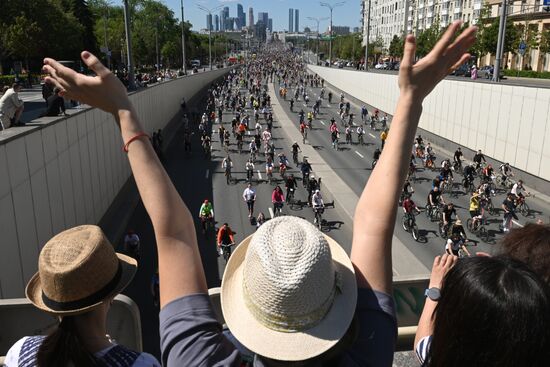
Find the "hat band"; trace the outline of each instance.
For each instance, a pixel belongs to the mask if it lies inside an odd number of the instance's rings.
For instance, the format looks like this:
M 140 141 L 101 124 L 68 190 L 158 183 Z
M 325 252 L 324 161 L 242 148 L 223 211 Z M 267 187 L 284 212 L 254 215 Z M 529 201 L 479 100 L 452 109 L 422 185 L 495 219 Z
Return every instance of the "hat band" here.
M 298 332 L 309 329 L 317 325 L 325 316 L 331 308 L 337 293 L 341 293 L 341 278 L 339 273 L 335 270 L 335 281 L 330 293 L 325 301 L 316 309 L 304 315 L 291 316 L 278 314 L 278 315 L 268 313 L 252 301 L 246 286 L 246 282 L 243 282 L 243 294 L 246 306 L 257 321 L 264 326 L 270 329 L 281 332 Z
M 117 271 L 113 278 L 101 289 L 84 298 L 77 300 L 64 302 L 56 301 L 50 298 L 42 291 L 42 299 L 45 305 L 55 311 L 68 311 L 77 310 L 98 303 L 108 296 L 116 287 L 120 280 L 122 275 L 122 266 L 119 259 Z

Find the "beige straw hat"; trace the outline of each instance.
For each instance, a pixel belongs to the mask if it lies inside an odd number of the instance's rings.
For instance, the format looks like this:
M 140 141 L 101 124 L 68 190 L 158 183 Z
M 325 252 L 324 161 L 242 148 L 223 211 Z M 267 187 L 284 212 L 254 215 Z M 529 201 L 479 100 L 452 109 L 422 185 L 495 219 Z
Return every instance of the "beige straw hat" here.
M 284 361 L 299 361 L 309 359 L 319 355 L 333 347 L 346 332 L 354 316 L 357 298 L 357 288 L 353 266 L 349 258 L 341 246 L 310 223 L 297 217 L 285 216 L 268 221 L 260 227 L 254 235 L 248 237 L 235 249 L 224 272 L 221 291 L 221 301 L 224 318 L 231 332 L 246 347 L 257 354 L 269 358 Z
M 83 225 L 66 230 L 58 234 L 48 241 L 41 251 L 39 258 L 38 271 L 30 280 L 26 288 L 26 297 L 39 309 L 57 315 L 74 315 L 87 312 L 100 304 L 106 299 L 113 297 L 119 293 L 130 283 L 137 269 L 137 263 L 135 259 L 115 252 L 112 245 L 98 226 L 90 225 Z

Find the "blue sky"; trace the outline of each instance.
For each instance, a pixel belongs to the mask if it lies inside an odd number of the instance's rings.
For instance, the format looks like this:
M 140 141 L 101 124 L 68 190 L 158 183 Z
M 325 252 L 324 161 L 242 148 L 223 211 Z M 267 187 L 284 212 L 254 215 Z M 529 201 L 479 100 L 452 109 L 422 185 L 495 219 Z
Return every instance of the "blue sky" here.
M 224 0 L 220 1 L 212 0 L 184 0 L 184 8 L 185 18 L 193 24 L 193 30 L 197 31 L 206 27 L 206 13 L 198 9 L 196 4 L 200 4 L 208 8 L 213 8 L 219 5 L 228 6 L 230 11 L 230 17 L 236 17 L 237 7 L 237 3 L 242 4 L 248 20 L 248 7 L 254 8 L 254 21 L 257 21 L 258 12 L 269 12 L 269 17 L 273 19 L 273 25 L 275 30 L 288 29 L 288 8 L 299 9 L 300 17 L 300 30 L 302 31 L 304 26 L 308 26 L 314 31 L 316 27 L 316 22 L 307 19 L 308 16 L 315 17 L 328 17 L 330 13 L 328 8 L 319 6 L 319 0 L 258 0 L 238 1 Z M 335 8 L 333 12 L 333 24 L 353 27 L 360 26 L 360 0 L 347 0 L 343 6 Z M 179 20 L 181 12 L 180 0 L 161 0 L 174 11 L 175 15 Z M 329 19 L 320 23 L 320 31 L 326 30 L 329 24 Z M 336 3 L 336 0 L 331 1 L 323 0 L 329 3 Z

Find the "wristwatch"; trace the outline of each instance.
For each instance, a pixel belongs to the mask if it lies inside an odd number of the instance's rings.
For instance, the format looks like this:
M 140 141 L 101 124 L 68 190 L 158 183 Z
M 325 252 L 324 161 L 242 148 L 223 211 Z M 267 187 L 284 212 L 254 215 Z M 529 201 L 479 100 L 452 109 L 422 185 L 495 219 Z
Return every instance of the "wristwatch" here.
M 424 295 L 429 298 L 433 301 L 437 301 L 439 300 L 441 296 L 440 289 L 436 287 L 431 287 L 433 288 L 426 289 Z

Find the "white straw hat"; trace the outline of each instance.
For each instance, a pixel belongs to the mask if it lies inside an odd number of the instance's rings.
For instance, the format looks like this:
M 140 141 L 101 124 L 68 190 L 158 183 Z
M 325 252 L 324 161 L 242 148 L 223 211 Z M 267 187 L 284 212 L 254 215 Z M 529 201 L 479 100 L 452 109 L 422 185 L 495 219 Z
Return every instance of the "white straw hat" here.
M 221 301 L 224 318 L 233 335 L 246 347 L 257 354 L 269 358 L 284 361 L 301 361 L 320 355 L 334 346 L 347 331 L 354 315 L 357 298 L 357 288 L 353 266 L 349 258 L 341 246 L 310 223 L 297 217 L 287 216 L 270 220 L 261 226 L 254 235 L 248 237 L 236 248 L 228 263 L 222 280 Z

